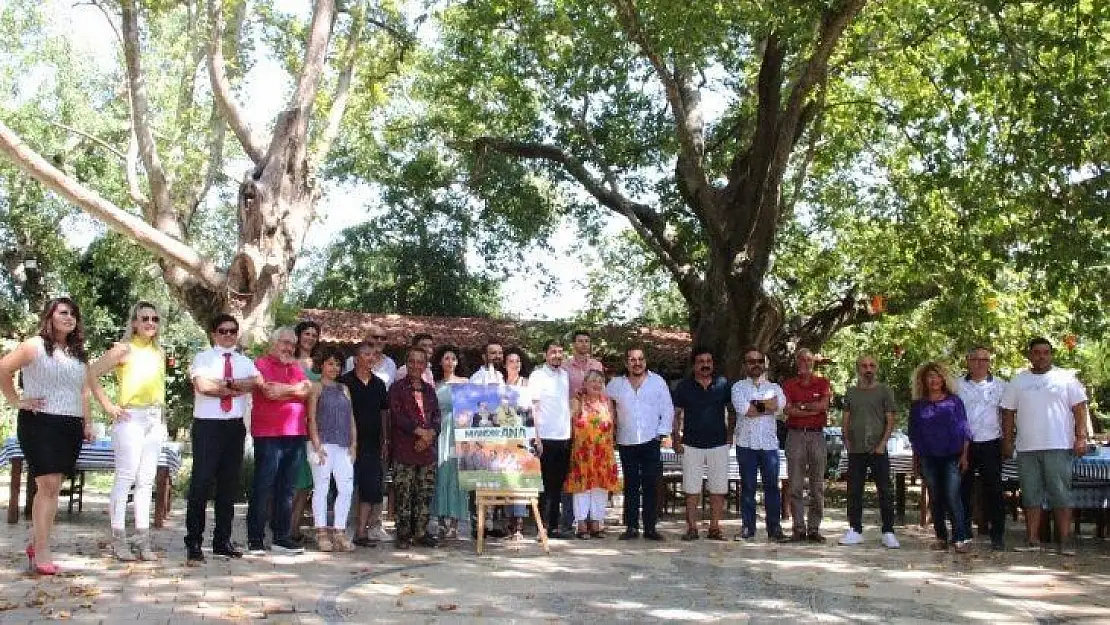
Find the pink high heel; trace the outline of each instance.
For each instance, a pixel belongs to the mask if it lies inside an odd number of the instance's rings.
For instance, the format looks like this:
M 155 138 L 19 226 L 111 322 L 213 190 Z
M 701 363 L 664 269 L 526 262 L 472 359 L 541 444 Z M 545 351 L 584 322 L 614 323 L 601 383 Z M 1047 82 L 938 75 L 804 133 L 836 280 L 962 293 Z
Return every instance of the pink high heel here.
M 25 552 L 28 558 L 28 571 L 42 575 L 55 575 L 59 572 L 57 565 L 53 563 L 39 564 L 35 563 L 36 555 L 35 550 L 32 544 L 28 544 Z

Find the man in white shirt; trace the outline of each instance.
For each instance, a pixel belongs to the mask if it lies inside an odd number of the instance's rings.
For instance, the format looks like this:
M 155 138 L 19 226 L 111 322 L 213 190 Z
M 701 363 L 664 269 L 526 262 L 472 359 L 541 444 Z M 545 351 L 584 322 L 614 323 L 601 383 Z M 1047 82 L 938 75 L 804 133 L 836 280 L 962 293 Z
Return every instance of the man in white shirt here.
M 562 538 L 559 524 L 563 487 L 569 468 L 571 429 L 569 399 L 569 375 L 560 367 L 563 363 L 563 347 L 553 340 L 549 340 L 544 345 L 545 363 L 535 369 L 529 377 L 528 386 L 531 393 L 537 442 L 536 447 L 540 456 L 542 480 L 544 489 L 543 510 L 551 538 Z
M 193 465 L 187 501 L 185 544 L 188 562 L 199 563 L 205 560 L 201 547 L 203 539 L 208 494 L 215 488 L 215 525 L 213 533 L 212 550 L 214 555 L 233 558 L 242 557 L 242 552 L 231 544 L 231 537 L 234 505 L 240 480 L 246 430 L 243 418 L 247 410 L 247 396 L 262 379 L 251 360 L 237 351 L 238 321 L 231 315 L 219 314 L 210 323 L 210 336 L 213 346 L 195 357 L 189 369 L 194 388 L 194 420 L 191 430 Z
M 1007 383 L 991 373 L 992 351 L 984 346 L 977 346 L 968 351 L 966 357 L 966 375 L 959 381 L 958 394 L 964 404 L 972 436 L 968 456 L 969 460 L 968 467 L 961 479 L 961 493 L 967 521 L 967 535 L 971 536 L 971 495 L 976 471 L 980 481 L 980 507 L 987 521 L 992 550 L 1001 551 L 1004 547 L 1006 509 L 1003 498 L 1001 467 L 1003 459 L 1002 451 L 1001 402 Z
M 1011 455 L 1016 447 L 1026 525 L 1026 545 L 1016 549 L 1020 551 L 1037 551 L 1041 549 L 1039 534 L 1042 505 L 1046 502 L 1053 511 L 1060 540 L 1056 550 L 1062 555 L 1075 555 L 1075 549 L 1069 540 L 1071 528 L 1071 485 L 1073 458 L 1086 453 L 1088 439 L 1087 422 L 1087 394 L 1072 370 L 1053 367 L 1053 347 L 1046 338 L 1034 338 L 1028 345 L 1029 369 L 1018 374 L 1007 387 L 1002 399 L 1004 440 L 1003 455 Z
M 779 541 L 786 540 L 781 528 L 781 499 L 779 485 L 779 465 L 777 427 L 777 417 L 782 414 L 787 401 L 780 386 L 765 378 L 765 356 L 758 348 L 748 348 L 744 354 L 746 377 L 733 385 L 731 392 L 732 403 L 738 418 L 734 438 L 741 479 L 741 509 L 742 531 L 735 539 L 746 540 L 755 538 L 756 506 L 755 496 L 757 471 L 763 484 L 766 525 L 769 539 Z
M 607 393 L 612 401 L 617 423 L 616 436 L 624 480 L 624 521 L 626 529 L 619 539 L 627 540 L 639 537 L 640 504 L 642 495 L 643 536 L 647 540 L 664 541 L 663 536 L 657 532 L 657 487 L 661 475 L 660 444 L 672 431 L 674 408 L 669 388 L 662 377 L 648 370 L 645 354 L 642 348 L 634 346 L 626 350 L 626 375 L 613 378 L 607 386 Z
M 483 366 L 470 377 L 470 382 L 476 384 L 495 384 L 499 385 L 504 383 L 503 367 L 504 349 L 502 343 L 491 339 L 485 346 L 483 350 Z
M 394 360 L 383 352 L 389 338 L 384 330 L 376 324 L 371 324 L 367 329 L 364 342 L 374 348 L 372 368 L 373 373 L 383 381 L 388 389 L 397 378 L 398 368 Z M 343 371 L 345 373 L 353 370 L 355 366 L 355 355 L 347 358 Z

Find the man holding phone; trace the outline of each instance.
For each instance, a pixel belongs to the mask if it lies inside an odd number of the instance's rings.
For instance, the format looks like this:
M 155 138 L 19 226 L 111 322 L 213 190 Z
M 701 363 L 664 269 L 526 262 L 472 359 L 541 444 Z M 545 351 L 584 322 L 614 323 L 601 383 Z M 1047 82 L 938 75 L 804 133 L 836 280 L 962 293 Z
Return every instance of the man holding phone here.
M 779 467 L 777 425 L 777 417 L 783 413 L 786 402 L 781 386 L 765 378 L 765 355 L 756 347 L 745 349 L 744 358 L 746 377 L 733 385 L 731 392 L 732 403 L 737 415 L 737 423 L 734 436 L 741 478 L 741 507 L 742 533 L 735 539 L 747 540 L 755 537 L 756 513 L 755 497 L 756 477 L 758 472 L 763 483 L 767 533 L 770 540 L 784 540 L 784 535 L 781 526 L 781 498 L 779 486 Z

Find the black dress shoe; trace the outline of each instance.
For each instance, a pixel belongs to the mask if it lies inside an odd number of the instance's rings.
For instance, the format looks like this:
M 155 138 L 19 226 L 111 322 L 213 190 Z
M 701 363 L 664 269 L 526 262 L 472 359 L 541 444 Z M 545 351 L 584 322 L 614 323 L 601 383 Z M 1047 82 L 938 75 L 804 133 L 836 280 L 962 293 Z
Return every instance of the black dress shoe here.
M 638 530 L 634 529 L 628 529 L 619 535 L 619 540 L 630 540 L 638 538 L 639 534 Z
M 187 551 L 187 563 L 195 563 L 197 564 L 205 562 L 205 557 L 203 552 L 199 545 L 189 545 L 186 547 Z
M 212 547 L 212 552 L 214 556 L 218 556 L 235 559 L 242 558 L 244 554 L 242 551 L 236 548 L 230 543 L 231 542 Z
M 431 548 L 435 548 L 439 546 L 438 542 L 435 538 L 428 534 L 424 534 L 416 538 L 414 542 L 420 546 Z
M 660 534 L 656 531 L 645 531 L 643 535 L 644 539 L 659 542 L 665 542 L 665 538 Z
M 378 543 L 372 540 L 365 536 L 360 537 L 356 537 L 352 542 L 355 546 L 369 548 L 376 547 Z

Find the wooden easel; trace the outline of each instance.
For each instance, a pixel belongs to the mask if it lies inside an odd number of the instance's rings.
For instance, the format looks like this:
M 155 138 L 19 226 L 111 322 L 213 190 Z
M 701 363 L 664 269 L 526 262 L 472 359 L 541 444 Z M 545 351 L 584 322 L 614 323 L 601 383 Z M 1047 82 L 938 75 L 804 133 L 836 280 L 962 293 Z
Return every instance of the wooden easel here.
M 476 546 L 477 554 L 481 555 L 483 551 L 486 507 L 493 506 L 526 505 L 531 507 L 536 521 L 540 542 L 545 553 L 549 553 L 548 537 L 543 522 L 538 503 L 539 491 L 535 490 L 513 489 L 491 490 L 479 489 L 475 491 L 478 521 Z

